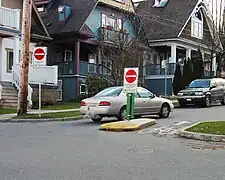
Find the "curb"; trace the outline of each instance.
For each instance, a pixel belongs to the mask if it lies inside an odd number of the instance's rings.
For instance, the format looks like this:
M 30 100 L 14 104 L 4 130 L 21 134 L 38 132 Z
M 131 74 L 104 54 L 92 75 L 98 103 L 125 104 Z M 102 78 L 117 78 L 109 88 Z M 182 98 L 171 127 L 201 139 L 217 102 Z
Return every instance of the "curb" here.
M 59 122 L 72 121 L 79 120 L 83 118 L 83 116 L 76 116 L 72 117 L 60 118 L 56 118 L 40 119 L 14 119 L 0 120 L 0 123 L 38 123 L 53 122 Z
M 193 139 L 205 141 L 220 142 L 225 142 L 225 135 L 217 135 L 201 133 L 198 133 L 186 131 L 186 129 L 190 128 L 197 125 L 201 123 L 207 122 L 211 122 L 209 121 L 201 121 L 203 122 L 199 122 L 187 127 L 179 129 L 178 131 L 178 135 L 181 137 L 183 137 L 189 139 Z
M 123 132 L 136 131 L 141 130 L 148 127 L 153 125 L 157 123 L 156 122 L 155 119 L 151 119 L 151 121 L 144 123 L 139 125 L 131 122 L 130 125 L 129 127 L 129 125 L 126 127 L 106 127 L 103 125 L 109 125 L 114 123 L 107 123 L 100 126 L 99 130 L 105 131 L 118 132 Z M 120 123 L 118 122 L 113 122 L 116 123 Z

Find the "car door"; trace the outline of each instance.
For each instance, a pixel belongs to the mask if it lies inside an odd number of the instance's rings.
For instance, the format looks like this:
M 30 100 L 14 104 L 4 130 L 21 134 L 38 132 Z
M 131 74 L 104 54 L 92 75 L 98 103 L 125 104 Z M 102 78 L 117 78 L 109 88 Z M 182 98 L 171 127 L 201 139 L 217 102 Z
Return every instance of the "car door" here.
M 158 112 L 159 107 L 160 105 L 159 101 L 156 100 L 154 95 L 151 92 L 144 88 L 138 88 L 138 93 L 140 97 L 142 100 L 142 111 L 140 111 L 144 114 L 150 114 Z
M 142 114 L 143 112 L 142 113 L 143 108 L 142 110 L 143 99 L 141 98 L 140 97 L 138 93 L 135 93 L 135 97 L 134 102 L 135 100 L 134 109 L 134 114 L 138 115 L 136 114 Z
M 212 100 L 215 101 L 216 100 L 218 95 L 217 90 L 217 86 L 215 81 L 211 80 L 210 87 L 210 91 Z

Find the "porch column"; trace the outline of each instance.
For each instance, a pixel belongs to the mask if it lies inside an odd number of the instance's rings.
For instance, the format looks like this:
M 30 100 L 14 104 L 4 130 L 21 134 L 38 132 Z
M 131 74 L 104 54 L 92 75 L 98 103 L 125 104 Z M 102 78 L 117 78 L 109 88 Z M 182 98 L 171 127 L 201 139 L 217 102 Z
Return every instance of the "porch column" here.
M 186 50 L 186 59 L 190 58 L 191 60 L 191 50 L 192 49 L 188 48 Z
M 216 58 L 216 54 L 213 54 L 212 67 L 213 75 L 216 76 L 217 67 Z
M 176 61 L 177 58 L 177 54 L 176 56 L 177 53 L 176 48 L 177 50 L 177 45 L 176 44 L 172 44 L 171 47 L 171 62 L 169 63 L 176 63 L 177 59 Z
M 74 57 L 75 65 L 75 69 L 74 73 L 76 77 L 75 78 L 75 88 L 76 90 L 75 95 L 76 99 L 79 95 L 80 94 L 79 89 L 80 89 L 79 85 L 79 81 L 80 65 L 80 41 L 76 41 L 75 44 L 75 53 Z
M 19 60 L 20 56 L 20 51 L 19 53 L 20 49 L 20 38 L 18 35 L 14 37 L 13 44 L 13 66 L 17 65 L 15 64 L 20 64 L 20 58 Z

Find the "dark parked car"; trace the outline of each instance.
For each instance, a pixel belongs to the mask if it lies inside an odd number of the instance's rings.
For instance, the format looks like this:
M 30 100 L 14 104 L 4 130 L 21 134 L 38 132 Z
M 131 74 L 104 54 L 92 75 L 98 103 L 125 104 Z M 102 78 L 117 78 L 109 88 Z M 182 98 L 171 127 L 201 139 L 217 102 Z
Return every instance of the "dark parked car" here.
M 205 107 L 209 107 L 213 101 L 220 101 L 222 105 L 225 105 L 225 79 L 219 78 L 213 78 L 209 79 L 197 79 L 192 81 L 185 89 L 180 91 L 178 94 L 178 100 L 180 104 L 181 107 L 184 107 L 188 105 L 189 104 L 199 104 L 204 106 Z

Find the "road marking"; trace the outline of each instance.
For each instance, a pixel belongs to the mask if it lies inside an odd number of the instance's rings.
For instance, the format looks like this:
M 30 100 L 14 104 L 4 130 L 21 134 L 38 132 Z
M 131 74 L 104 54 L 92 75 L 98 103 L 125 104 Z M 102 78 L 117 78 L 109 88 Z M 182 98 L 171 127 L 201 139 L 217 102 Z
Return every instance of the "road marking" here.
M 184 121 L 180 122 L 176 124 L 173 125 L 178 126 L 186 124 L 191 124 L 192 122 L 187 121 Z

